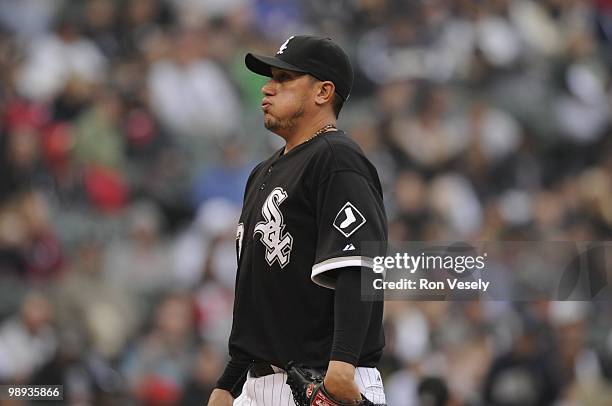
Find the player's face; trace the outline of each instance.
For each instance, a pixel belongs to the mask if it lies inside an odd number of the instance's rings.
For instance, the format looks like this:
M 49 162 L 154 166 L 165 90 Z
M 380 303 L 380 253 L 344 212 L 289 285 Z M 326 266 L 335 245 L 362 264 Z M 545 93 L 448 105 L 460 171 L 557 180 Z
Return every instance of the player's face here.
M 304 114 L 307 107 L 306 104 L 312 93 L 312 81 L 309 75 L 293 71 L 280 69 L 272 67 L 272 77 L 262 88 L 262 92 L 264 96 L 262 100 L 262 109 L 264 113 L 264 124 L 267 129 L 275 132 L 294 129 L 297 122 Z

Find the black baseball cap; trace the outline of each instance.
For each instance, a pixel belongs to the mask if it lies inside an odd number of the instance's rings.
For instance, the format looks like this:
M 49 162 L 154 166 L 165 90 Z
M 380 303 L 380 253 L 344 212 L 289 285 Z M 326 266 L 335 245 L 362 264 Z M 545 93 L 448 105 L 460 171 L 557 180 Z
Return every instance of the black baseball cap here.
M 272 57 L 248 53 L 245 58 L 245 63 L 248 69 L 258 74 L 271 77 L 271 67 L 307 73 L 322 81 L 330 81 L 334 83 L 336 92 L 346 101 L 352 89 L 354 74 L 349 58 L 341 48 L 329 38 L 306 35 L 290 36 L 280 47 L 276 55 Z

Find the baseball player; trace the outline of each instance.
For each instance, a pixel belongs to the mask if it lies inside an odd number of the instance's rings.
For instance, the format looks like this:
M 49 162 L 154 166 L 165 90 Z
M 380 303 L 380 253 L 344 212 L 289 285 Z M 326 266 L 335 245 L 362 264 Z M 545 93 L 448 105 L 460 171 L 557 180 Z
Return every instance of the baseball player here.
M 383 302 L 361 300 L 361 273 L 370 273 L 371 259 L 364 255 L 363 243 L 367 241 L 387 242 L 387 229 L 380 182 L 376 170 L 363 154 L 358 145 L 336 126 L 336 119 L 352 88 L 353 74 L 349 59 L 342 49 L 328 38 L 309 36 L 292 36 L 283 43 L 274 57 L 247 54 L 245 60 L 247 69 L 270 78 L 262 88 L 262 107 L 265 127 L 284 139 L 285 146 L 254 168 L 247 182 L 236 239 L 238 262 L 232 332 L 229 341 L 230 360 L 209 400 L 209 405 L 267 406 L 306 405 L 361 405 L 385 403 L 382 380 L 376 367 L 384 345 L 382 326 Z

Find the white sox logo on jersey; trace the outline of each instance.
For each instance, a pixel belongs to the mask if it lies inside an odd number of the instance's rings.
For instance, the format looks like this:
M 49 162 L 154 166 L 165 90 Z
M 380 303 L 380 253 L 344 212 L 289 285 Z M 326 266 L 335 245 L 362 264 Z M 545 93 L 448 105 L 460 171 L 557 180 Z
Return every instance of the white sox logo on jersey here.
M 366 219 L 356 207 L 351 202 L 346 202 L 337 214 L 332 225 L 344 236 L 348 238 L 366 223 Z M 355 249 L 355 247 L 349 244 L 342 250 L 345 251 Z
M 237 227 L 236 237 L 237 245 L 237 252 L 238 260 L 240 259 L 242 247 L 244 231 L 244 225 L 243 223 L 239 223 Z
M 266 248 L 266 253 L 265 257 L 267 262 L 271 267 L 276 260 L 283 269 L 289 262 L 293 239 L 290 233 L 282 234 L 285 227 L 283 216 L 278 206 L 287 198 L 288 194 L 281 187 L 277 187 L 269 194 L 264 203 L 262 209 L 262 214 L 266 221 L 259 222 L 255 227 L 254 235 L 260 233 L 260 240 Z

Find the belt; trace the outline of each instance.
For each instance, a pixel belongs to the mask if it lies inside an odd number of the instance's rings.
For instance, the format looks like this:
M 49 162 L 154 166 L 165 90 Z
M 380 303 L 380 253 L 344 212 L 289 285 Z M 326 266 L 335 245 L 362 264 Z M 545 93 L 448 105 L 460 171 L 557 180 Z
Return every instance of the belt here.
M 283 369 L 275 366 L 268 363 L 262 362 L 256 362 L 251 365 L 249 371 L 251 376 L 257 378 L 278 373 L 284 373 L 287 372 Z M 324 375 L 326 368 L 304 368 L 315 375 Z
M 262 362 L 253 363 L 249 369 L 251 376 L 257 378 L 281 372 L 284 372 L 284 370 L 271 364 Z

